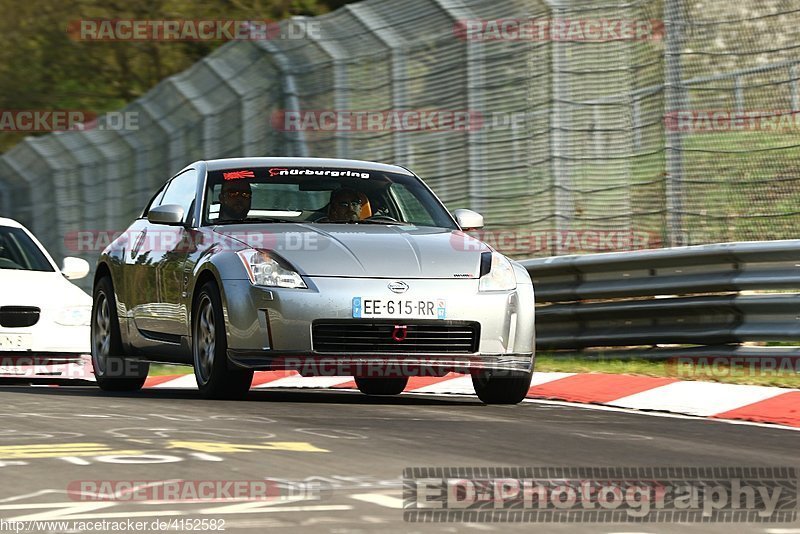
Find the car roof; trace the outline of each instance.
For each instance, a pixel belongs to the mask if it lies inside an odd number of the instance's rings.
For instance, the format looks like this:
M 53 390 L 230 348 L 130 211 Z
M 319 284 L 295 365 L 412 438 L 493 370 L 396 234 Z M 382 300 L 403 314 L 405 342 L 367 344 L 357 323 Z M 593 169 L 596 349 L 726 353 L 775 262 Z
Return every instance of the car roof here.
M 12 219 L 0 217 L 0 226 L 3 226 L 19 228 L 24 228 L 24 226 L 20 223 Z
M 389 172 L 413 176 L 410 171 L 400 166 L 359 160 L 328 158 L 296 157 L 252 157 L 248 158 L 234 158 L 206 160 L 208 171 L 213 171 L 238 167 L 284 166 L 291 167 L 320 167 L 338 169 L 336 168 L 382 172 Z

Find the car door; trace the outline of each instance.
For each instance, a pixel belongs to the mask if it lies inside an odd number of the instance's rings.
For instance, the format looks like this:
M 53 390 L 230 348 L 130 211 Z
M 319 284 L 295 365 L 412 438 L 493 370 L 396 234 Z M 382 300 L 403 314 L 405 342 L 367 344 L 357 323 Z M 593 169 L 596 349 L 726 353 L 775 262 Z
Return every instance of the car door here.
M 136 263 L 144 267 L 147 279 L 143 288 L 143 301 L 134 312 L 135 325 L 144 336 L 169 342 L 180 343 L 180 337 L 188 335 L 188 311 L 183 297 L 187 280 L 184 273 L 184 266 L 194 233 L 183 226 L 157 224 L 147 221 L 146 235 L 137 253 Z M 172 178 L 157 205 L 175 204 L 183 207 L 185 215 L 185 223 L 193 224 L 193 209 L 197 183 L 197 172 L 193 169 L 189 169 Z
M 130 342 L 134 347 L 141 347 L 143 339 L 136 334 L 138 327 L 137 318 L 140 323 L 145 315 L 145 307 L 154 300 L 156 291 L 155 280 L 152 271 L 151 247 L 147 242 L 156 234 L 146 217 L 148 212 L 151 208 L 159 206 L 169 182 L 166 182 L 153 197 L 143 212 L 143 216 L 136 220 L 128 229 L 125 236 L 127 246 L 123 246 L 124 260 L 124 266 L 121 279 L 116 281 L 117 290 L 119 294 L 118 302 L 123 305 L 124 313 L 125 328 Z

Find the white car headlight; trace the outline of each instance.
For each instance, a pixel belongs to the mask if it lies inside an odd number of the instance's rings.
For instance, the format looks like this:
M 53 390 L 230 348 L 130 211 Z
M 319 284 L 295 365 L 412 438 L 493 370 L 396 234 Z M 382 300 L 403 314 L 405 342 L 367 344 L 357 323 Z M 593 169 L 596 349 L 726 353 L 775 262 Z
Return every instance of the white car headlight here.
M 55 320 L 56 323 L 65 326 L 86 326 L 90 325 L 92 306 L 74 306 L 72 307 L 66 307 L 59 312 Z
M 236 253 L 244 263 L 251 281 L 255 285 L 262 286 L 306 289 L 307 287 L 301 276 L 298 273 L 284 265 L 267 252 L 251 249 Z
M 508 259 L 504 256 L 496 252 L 485 253 L 487 255 L 492 254 L 489 266 L 489 271 L 481 276 L 479 283 L 479 291 L 506 291 L 516 289 L 516 279 L 513 267 Z

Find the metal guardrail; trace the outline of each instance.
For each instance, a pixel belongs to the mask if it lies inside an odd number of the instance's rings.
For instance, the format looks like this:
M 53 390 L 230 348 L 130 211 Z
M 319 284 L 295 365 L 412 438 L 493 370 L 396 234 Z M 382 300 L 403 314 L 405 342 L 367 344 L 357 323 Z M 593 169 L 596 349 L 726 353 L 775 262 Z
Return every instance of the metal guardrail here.
M 533 279 L 537 301 L 537 348 L 546 351 L 582 351 L 588 348 L 600 348 L 604 350 L 582 353 L 587 356 L 668 358 L 678 355 L 800 355 L 800 347 L 740 346 L 749 342 L 800 342 L 800 240 L 729 243 L 665 249 L 526 260 L 522 262 Z

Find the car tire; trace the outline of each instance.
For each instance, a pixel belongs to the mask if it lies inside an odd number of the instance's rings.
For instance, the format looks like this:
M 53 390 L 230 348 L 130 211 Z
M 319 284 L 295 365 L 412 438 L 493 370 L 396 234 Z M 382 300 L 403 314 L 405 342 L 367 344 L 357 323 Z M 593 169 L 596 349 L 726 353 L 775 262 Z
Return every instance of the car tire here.
M 478 398 L 486 404 L 517 404 L 527 397 L 532 378 L 532 371 L 523 372 L 517 371 L 481 371 L 472 375 L 473 385 Z
M 380 396 L 396 395 L 403 392 L 408 382 L 408 377 L 355 377 L 354 380 L 359 391 L 368 395 L 382 395 Z
M 91 353 L 93 370 L 97 385 L 104 391 L 136 391 L 143 387 L 149 371 L 149 363 L 129 360 L 124 357 L 115 297 L 112 282 L 110 276 L 104 276 L 95 283 L 93 294 L 93 302 L 91 318 Z
M 242 399 L 248 394 L 253 378 L 253 370 L 233 369 L 229 367 L 227 356 L 227 343 L 221 299 L 216 284 L 208 281 L 200 289 L 193 308 L 192 321 L 192 348 L 194 372 L 198 387 L 202 396 L 208 399 Z

